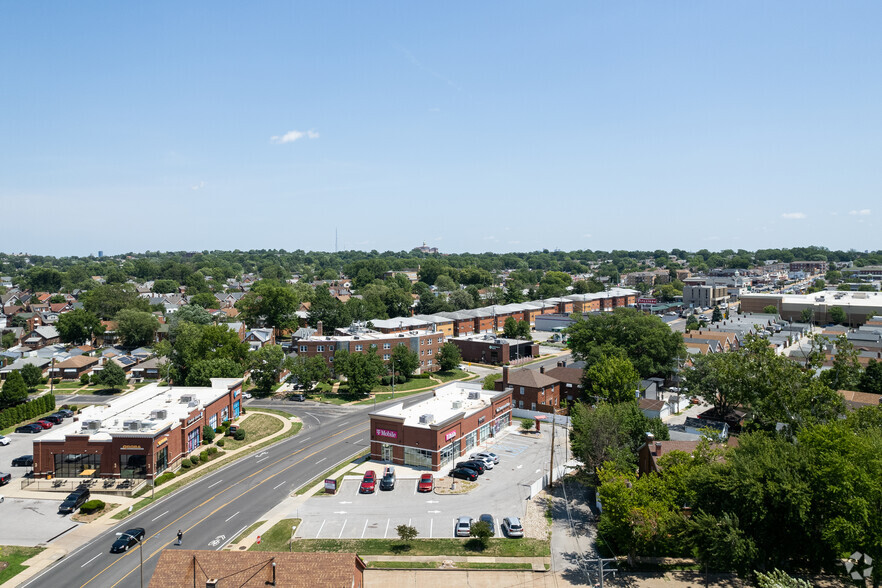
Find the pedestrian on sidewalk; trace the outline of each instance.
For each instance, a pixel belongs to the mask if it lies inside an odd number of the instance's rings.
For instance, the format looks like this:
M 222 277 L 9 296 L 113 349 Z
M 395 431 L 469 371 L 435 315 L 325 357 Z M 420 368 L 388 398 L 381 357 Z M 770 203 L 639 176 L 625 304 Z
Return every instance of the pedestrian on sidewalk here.
M 177 538 L 176 545 L 181 546 L 182 544 L 182 540 L 183 534 L 181 530 L 178 530 L 177 534 Z

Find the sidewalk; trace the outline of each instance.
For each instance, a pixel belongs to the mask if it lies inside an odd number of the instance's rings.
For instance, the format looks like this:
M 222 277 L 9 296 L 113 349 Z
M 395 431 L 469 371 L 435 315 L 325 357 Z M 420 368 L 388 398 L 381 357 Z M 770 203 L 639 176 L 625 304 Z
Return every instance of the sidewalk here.
M 149 492 L 136 498 L 112 495 L 103 495 L 99 492 L 92 492 L 93 497 L 102 499 L 109 503 L 121 504 L 118 507 L 90 523 L 80 524 L 74 529 L 53 540 L 41 553 L 24 562 L 27 568 L 0 586 L 0 588 L 12 588 L 28 580 L 55 562 L 92 540 L 108 532 L 113 527 L 123 522 L 112 517 L 117 514 L 125 511 L 131 506 L 149 496 Z M 35 492 L 18 489 L 9 486 L 10 492 L 3 491 L 6 496 L 45 500 L 51 497 L 57 499 L 65 497 L 60 493 Z M 228 459 L 232 456 L 237 456 L 249 451 L 251 447 L 266 441 L 268 439 L 259 439 L 238 449 L 226 452 L 222 459 Z M 187 480 L 201 472 L 201 466 L 176 476 L 169 484 Z M 260 413 L 269 415 L 283 421 L 283 428 L 271 438 L 281 435 L 290 430 L 293 425 L 292 419 L 285 419 L 272 413 Z M 246 413 L 238 423 L 245 422 L 250 415 L 258 413 L 258 409 Z M 207 446 L 201 446 L 195 453 L 203 451 Z
M 532 564 L 532 571 L 546 572 L 546 564 L 551 564 L 551 558 L 547 557 L 502 557 L 480 556 L 400 556 L 375 555 L 360 556 L 364 562 L 388 561 L 395 562 L 436 562 L 441 563 L 448 562 L 461 562 L 490 564 L 503 563 L 511 563 Z

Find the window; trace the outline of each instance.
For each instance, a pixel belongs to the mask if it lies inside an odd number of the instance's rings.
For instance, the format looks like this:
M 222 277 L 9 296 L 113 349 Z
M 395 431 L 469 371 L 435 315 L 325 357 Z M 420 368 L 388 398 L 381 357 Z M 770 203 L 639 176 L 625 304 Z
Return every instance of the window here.
M 355 345 L 355 351 L 359 351 L 359 352 L 363 350 L 363 345 L 359 344 Z
M 383 349 L 390 349 L 391 347 L 391 343 L 387 343 L 389 342 L 385 343 L 384 342 Z
M 442 337 L 439 336 L 437 339 L 437 343 L 440 344 L 442 343 Z
M 432 468 L 432 451 L 410 447 L 404 447 L 404 465 L 428 468 Z
M 167 469 L 168 465 L 168 447 L 164 445 L 156 454 L 156 466 L 154 472 L 154 478 L 161 473 Z
M 424 339 L 420 339 L 420 345 L 424 345 L 423 346 L 426 344 L 426 340 Z
M 520 388 L 520 394 L 523 395 L 524 395 L 525 391 L 525 389 L 522 385 Z
M 472 448 L 476 446 L 477 431 L 472 431 L 466 435 L 465 440 L 465 450 L 468 451 Z
M 399 341 L 398 346 L 404 346 L 405 344 L 404 342 L 400 342 Z
M 432 366 L 432 360 L 428 360 L 427 363 L 428 366 Z
M 333 363 L 334 362 L 334 358 L 333 356 L 328 358 L 329 362 Z
M 329 351 L 333 352 L 335 350 L 335 346 L 333 345 L 329 345 Z
M 317 352 L 324 352 L 324 345 L 318 345 L 317 348 Z
M 119 457 L 120 478 L 147 478 L 146 455 L 138 454 L 124 454 Z
M 427 355 L 431 356 L 433 354 L 433 350 L 431 349 L 429 349 Z
M 55 477 L 68 478 L 78 478 L 83 471 L 90 470 L 94 470 L 90 477 L 96 477 L 100 476 L 101 470 L 101 454 L 54 454 Z
M 446 464 L 450 463 L 461 455 L 460 444 L 460 439 L 443 448 L 440 452 L 440 464 L 442 467 Z
M 383 357 L 383 359 L 387 361 L 390 360 L 391 357 L 390 354 L 384 354 Z
M 424 356 L 425 354 L 425 350 L 421 350 L 420 353 L 421 356 Z
M 308 351 L 308 346 L 304 345 L 300 345 L 299 350 L 304 353 Z
M 534 402 L 535 403 L 531 403 L 531 410 L 534 411 L 536 410 L 536 403 Z
M 213 415 L 209 418 L 209 426 L 213 429 L 217 428 L 217 414 Z

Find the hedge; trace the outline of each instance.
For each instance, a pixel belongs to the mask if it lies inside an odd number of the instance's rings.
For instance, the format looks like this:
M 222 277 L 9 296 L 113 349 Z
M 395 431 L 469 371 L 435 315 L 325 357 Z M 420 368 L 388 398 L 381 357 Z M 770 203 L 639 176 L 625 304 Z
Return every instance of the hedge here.
M 106 505 L 104 501 L 94 499 L 86 502 L 80 508 L 80 513 L 85 514 L 90 514 L 100 510 L 104 509 Z
M 42 414 L 53 411 L 56 407 L 54 394 L 47 394 L 40 397 L 7 409 L 0 411 L 0 429 L 8 428 L 33 419 Z
M 162 474 L 156 478 L 155 482 L 155 486 L 158 486 L 174 478 L 176 473 L 168 471 Z

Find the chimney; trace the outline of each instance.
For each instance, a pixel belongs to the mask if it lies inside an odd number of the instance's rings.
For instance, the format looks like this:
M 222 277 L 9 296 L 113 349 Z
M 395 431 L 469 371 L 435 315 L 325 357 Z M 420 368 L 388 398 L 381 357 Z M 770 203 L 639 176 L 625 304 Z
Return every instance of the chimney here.
M 540 366 L 540 373 L 544 374 L 545 372 L 545 366 Z
M 316 335 L 320 337 L 323 335 L 323 324 L 322 320 L 317 322 L 316 331 Z
M 219 579 L 215 578 L 210 578 L 206 580 L 206 588 L 217 588 L 219 581 Z
M 655 453 L 656 457 L 661 456 L 662 452 L 662 445 L 661 441 L 656 441 L 655 444 Z
M 508 386 L 509 373 L 509 369 L 508 365 L 503 367 L 502 380 L 502 389 L 505 390 Z

